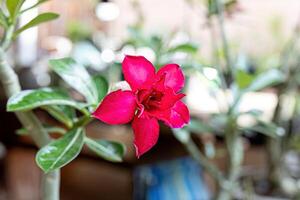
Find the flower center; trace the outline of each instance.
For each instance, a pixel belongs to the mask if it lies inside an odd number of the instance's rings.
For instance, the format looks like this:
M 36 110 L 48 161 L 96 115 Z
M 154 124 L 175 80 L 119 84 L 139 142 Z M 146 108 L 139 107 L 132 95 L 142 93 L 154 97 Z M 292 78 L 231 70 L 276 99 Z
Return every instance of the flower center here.
M 154 89 L 150 89 L 152 90 L 140 90 L 137 95 L 138 95 L 138 99 L 140 103 L 144 106 L 144 109 L 150 111 L 148 110 L 153 110 L 158 109 L 161 103 L 162 97 L 163 97 L 163 93 Z

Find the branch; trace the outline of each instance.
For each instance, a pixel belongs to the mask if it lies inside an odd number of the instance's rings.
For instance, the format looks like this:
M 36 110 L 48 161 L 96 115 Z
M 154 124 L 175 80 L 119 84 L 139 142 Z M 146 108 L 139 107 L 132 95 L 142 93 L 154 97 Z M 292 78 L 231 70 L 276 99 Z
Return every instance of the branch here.
M 231 56 L 230 52 L 227 38 L 224 25 L 224 11 L 223 13 L 224 8 L 223 3 L 218 0 L 214 0 L 216 1 L 217 11 L 217 17 L 220 30 L 222 42 L 223 42 L 223 49 L 225 57 L 227 70 L 229 70 L 231 76 L 232 76 L 233 79 L 234 77 L 232 62 Z
M 20 93 L 21 89 L 20 83 L 18 77 L 12 68 L 7 61 L 6 56 L 6 51 L 9 47 L 12 41 L 15 28 L 12 24 L 7 30 L 5 34 L 4 38 L 1 43 L 0 50 L 0 80 L 4 87 L 5 93 L 8 98 L 15 94 Z M 48 134 L 44 129 L 41 123 L 37 117 L 36 117 L 32 111 L 26 112 L 16 112 L 15 114 L 22 124 L 28 131 L 30 135 L 38 147 L 42 147 L 49 143 L 51 139 Z M 58 169 L 56 171 L 43 175 L 43 181 L 42 179 L 43 184 L 42 189 L 42 200 L 59 200 L 59 191 L 60 173 Z
M 215 178 L 220 186 L 222 186 L 223 183 L 225 179 L 224 179 L 223 175 L 219 169 L 206 158 L 198 148 L 192 139 L 190 138 L 188 142 L 186 143 L 182 143 L 186 146 L 185 147 L 191 156 L 205 168 L 206 171 L 210 173 L 211 176 Z

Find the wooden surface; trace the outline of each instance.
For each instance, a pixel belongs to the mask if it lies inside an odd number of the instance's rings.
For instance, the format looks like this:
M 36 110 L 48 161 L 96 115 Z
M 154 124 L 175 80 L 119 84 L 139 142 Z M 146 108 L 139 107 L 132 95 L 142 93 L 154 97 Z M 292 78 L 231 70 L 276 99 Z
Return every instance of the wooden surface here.
M 126 200 L 132 199 L 133 184 L 132 171 L 135 165 L 114 164 L 92 157 L 82 155 L 70 164 L 63 168 L 62 172 L 61 191 L 61 200 L 95 200 L 99 199 L 104 200 L 117 200 L 122 199 Z M 30 148 L 23 148 L 17 147 L 9 150 L 6 160 L 5 175 L 7 192 L 9 196 L 8 200 L 39 200 L 38 196 L 39 188 L 39 182 L 41 173 L 34 163 L 34 158 L 35 150 Z M 256 147 L 247 150 L 245 161 L 245 173 L 254 173 L 259 178 L 265 168 L 265 153 L 263 149 L 264 148 Z M 152 158 L 155 163 L 162 152 L 161 146 L 159 146 L 157 150 L 151 153 L 153 154 L 144 160 Z M 205 178 L 210 188 L 213 192 L 215 185 L 213 180 L 206 173 Z M 226 158 L 222 157 L 215 160 L 219 167 L 223 168 L 225 163 Z M 171 152 L 165 149 L 169 153 Z
M 131 169 L 108 163 L 86 158 L 78 158 L 62 170 L 61 185 L 61 200 L 88 200 L 99 199 L 103 200 L 122 199 L 126 200 L 132 199 L 132 188 Z M 41 172 L 37 167 L 34 161 L 35 150 L 26 148 L 13 148 L 8 153 L 6 161 L 5 174 L 6 186 L 9 200 L 39 200 L 39 187 Z

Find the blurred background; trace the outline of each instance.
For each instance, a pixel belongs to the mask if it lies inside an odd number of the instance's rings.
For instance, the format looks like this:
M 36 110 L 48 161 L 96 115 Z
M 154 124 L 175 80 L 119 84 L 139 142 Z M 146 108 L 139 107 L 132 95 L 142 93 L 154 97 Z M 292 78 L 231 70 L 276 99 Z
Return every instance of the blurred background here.
M 111 91 L 116 87 L 116 83 L 123 80 L 120 65 L 125 54 L 134 55 L 143 55 L 159 68 L 166 63 L 178 63 L 184 68 L 187 78 L 185 91 L 188 95 L 184 98 L 189 107 L 192 116 L 205 121 L 212 115 L 227 109 L 223 94 L 217 92 L 212 95 L 211 88 L 218 75 L 215 65 L 224 65 L 224 53 L 220 47 L 222 33 L 210 17 L 214 9 L 208 11 L 206 1 L 187 0 L 51 0 L 38 8 L 31 10 L 22 16 L 19 25 L 25 24 L 40 12 L 47 11 L 60 13 L 59 19 L 25 31 L 20 36 L 9 53 L 9 59 L 20 77 L 23 88 L 28 89 L 49 86 L 55 86 L 61 84 L 58 78 L 49 70 L 48 60 L 52 58 L 71 57 L 86 67 L 92 73 L 101 73 L 107 78 Z M 103 138 L 123 142 L 127 147 L 127 152 L 123 163 L 111 163 L 100 158 L 86 150 L 73 162 L 62 169 L 62 179 L 61 188 L 62 200 L 99 199 L 160 199 L 165 188 L 173 187 L 173 190 L 182 195 L 179 199 L 210 199 L 210 195 L 216 190 L 216 184 L 197 163 L 189 159 L 187 151 L 176 139 L 169 128 L 161 124 L 161 132 L 158 144 L 148 153 L 137 159 L 134 152 L 132 131 L 130 126 L 109 126 L 96 121 L 88 125 L 87 134 L 96 138 Z M 300 0 L 279 1 L 275 0 L 241 0 L 239 1 L 228 1 L 225 14 L 225 30 L 234 65 L 251 73 L 256 74 L 279 66 L 282 49 L 285 49 L 300 22 Z M 21 127 L 14 115 L 5 111 L 6 99 L 0 86 L 0 199 L 25 200 L 34 200 L 38 198 L 40 171 L 34 161 L 36 149 L 28 137 L 15 133 Z M 251 176 L 262 177 L 268 169 L 267 163 L 269 162 L 266 149 L 266 138 L 256 130 L 243 137 L 246 151 L 243 170 Z M 247 111 L 253 109 L 262 111 L 262 119 L 268 122 L 272 120 L 278 100 L 277 89 L 270 87 L 263 91 L 247 93 L 238 106 L 240 111 Z M 222 136 L 210 134 L 194 134 L 194 138 L 198 147 L 204 151 L 219 168 L 224 169 L 226 157 L 224 153 Z M 261 194 L 268 194 L 268 181 L 256 179 L 250 188 Z M 59 123 L 44 111 L 37 110 L 39 117 L 50 125 Z M 292 163 L 298 166 L 299 156 L 294 150 L 287 158 Z M 251 119 L 245 117 L 238 120 L 242 127 L 252 123 Z M 34 4 L 37 0 L 27 0 L 24 7 Z M 190 69 L 201 69 L 201 73 L 195 73 Z M 296 176 L 298 179 L 300 169 L 296 167 Z M 186 186 L 187 182 L 194 184 L 194 188 Z M 173 199 L 169 196 L 161 199 Z M 299 126 L 295 117 L 294 123 Z M 229 83 L 233 80 L 225 80 Z

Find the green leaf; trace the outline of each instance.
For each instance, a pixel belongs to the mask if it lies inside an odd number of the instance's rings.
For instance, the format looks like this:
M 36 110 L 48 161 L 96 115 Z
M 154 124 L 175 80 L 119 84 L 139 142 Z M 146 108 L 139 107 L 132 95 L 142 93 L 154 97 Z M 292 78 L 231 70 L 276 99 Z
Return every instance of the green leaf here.
M 42 4 L 50 0 L 39 0 L 34 6 L 34 7 L 38 5 Z
M 240 89 L 243 89 L 249 86 L 255 78 L 255 76 L 246 72 L 243 70 L 238 70 L 236 73 L 235 77 L 236 81 L 237 84 Z
M 85 139 L 85 144 L 93 151 L 98 155 L 103 158 L 109 161 L 116 162 L 121 162 L 124 155 L 126 151 L 126 147 L 123 144 L 116 142 L 104 140 L 94 140 L 87 137 Z
M 83 110 L 83 104 L 81 103 L 76 102 L 71 99 L 64 93 L 59 90 L 57 90 L 49 88 L 42 88 L 44 89 L 30 90 L 24 90 L 17 94 L 12 96 L 8 101 L 7 106 L 7 111 L 9 112 L 22 111 L 26 111 L 34 109 L 42 106 L 51 105 L 66 105 L 74 107 L 81 111 Z
M 268 123 L 261 121 L 257 121 L 259 122 L 255 125 L 251 127 L 247 127 L 243 129 L 246 131 L 254 131 L 265 135 L 269 137 L 275 138 L 279 136 L 283 136 L 285 134 L 285 130 L 281 127 L 279 127 L 273 123 Z
M 107 93 L 108 91 L 108 83 L 104 77 L 100 75 L 95 75 L 97 76 L 93 76 L 93 80 L 96 86 L 96 88 L 98 99 L 97 98 L 98 103 L 102 100 Z
M 26 0 L 6 0 L 6 6 L 8 10 L 10 15 L 10 19 L 14 20 L 17 14 L 21 8 L 22 6 L 25 1 Z
M 7 28 L 8 27 L 8 23 L 7 18 L 3 12 L 4 11 L 0 10 L 0 25 L 5 28 Z
M 237 0 L 228 0 L 216 2 L 219 0 L 209 0 L 207 1 L 208 5 L 208 15 L 209 17 L 213 15 L 218 15 L 219 13 L 219 9 L 224 9 L 223 13 L 224 12 L 232 13 L 232 10 L 237 2 Z M 218 3 L 222 5 L 220 5 L 218 7 Z
M 284 75 L 281 71 L 274 69 L 273 69 L 263 73 L 255 78 L 247 89 L 249 91 L 256 91 L 264 89 L 268 87 L 276 85 L 281 83 L 285 80 L 285 76 Z
M 148 42 L 144 45 L 149 47 L 155 52 L 160 52 L 162 48 L 163 44 L 163 40 L 161 36 L 159 35 L 154 35 L 150 36 L 150 38 L 148 37 L 146 37 L 147 41 Z
M 73 126 L 73 119 L 77 116 L 75 115 L 75 111 L 72 107 L 60 105 L 53 105 L 49 106 L 43 106 L 42 109 L 46 110 L 49 114 L 59 121 L 66 125 L 69 129 L 70 128 Z
M 36 162 L 41 169 L 46 173 L 60 168 L 71 162 L 71 161 L 77 157 L 81 150 L 83 146 L 84 142 L 84 133 L 83 131 L 80 127 L 79 129 L 75 129 L 71 130 L 66 134 L 62 137 L 50 143 L 44 147 L 39 150 L 36 156 Z
M 223 135 L 221 134 L 223 134 L 226 127 L 229 122 L 230 124 L 228 116 L 229 115 L 222 113 L 218 114 L 216 114 L 212 115 L 212 116 L 209 123 L 210 125 L 210 127 L 212 127 L 215 133 Z
M 51 60 L 49 61 L 51 67 L 63 80 L 80 93 L 86 98 L 88 102 L 93 104 L 97 104 L 98 96 L 97 89 L 92 79 L 86 69 L 82 66 L 76 63 L 76 61 L 71 58 L 61 58 L 63 59 Z
M 128 44 L 130 44 L 136 47 L 142 46 L 148 43 L 146 38 L 144 38 L 142 31 L 140 27 L 129 26 L 128 29 L 129 34 L 131 39 L 128 42 Z
M 29 22 L 25 25 L 19 29 L 15 32 L 15 36 L 19 34 L 25 30 L 26 30 L 33 27 L 45 22 L 47 22 L 58 18 L 59 16 L 58 14 L 54 13 L 45 13 L 41 14 L 36 17 Z
M 37 7 L 37 6 L 46 2 L 50 0 L 39 0 L 38 2 L 27 8 L 21 11 L 21 13 L 23 13 L 33 8 Z
M 190 43 L 184 43 L 186 44 L 181 44 L 169 49 L 168 52 L 169 53 L 182 52 L 186 53 L 193 54 L 197 53 L 198 49 L 198 46 L 196 44 Z
M 212 128 L 210 126 L 203 122 L 199 120 L 192 119 L 189 124 L 186 128 L 190 131 L 196 133 L 205 133 L 212 132 Z
M 256 118 L 260 117 L 263 113 L 263 111 L 256 109 L 251 109 L 251 110 L 244 112 L 239 113 L 239 115 L 250 115 Z
M 216 1 L 217 0 L 208 0 L 207 3 L 208 3 L 207 7 L 208 5 L 208 16 L 214 15 L 218 13 L 218 7 Z
M 187 144 L 189 142 L 190 138 L 190 134 L 187 129 L 181 128 L 183 129 L 172 129 L 173 134 L 177 140 L 184 144 Z
M 45 131 L 49 133 L 49 134 L 54 133 L 65 134 L 66 132 L 67 131 L 63 128 L 54 126 L 46 126 L 48 127 L 44 127 Z M 28 135 L 28 130 L 24 128 L 20 128 L 22 129 L 18 129 L 16 132 L 17 135 Z

